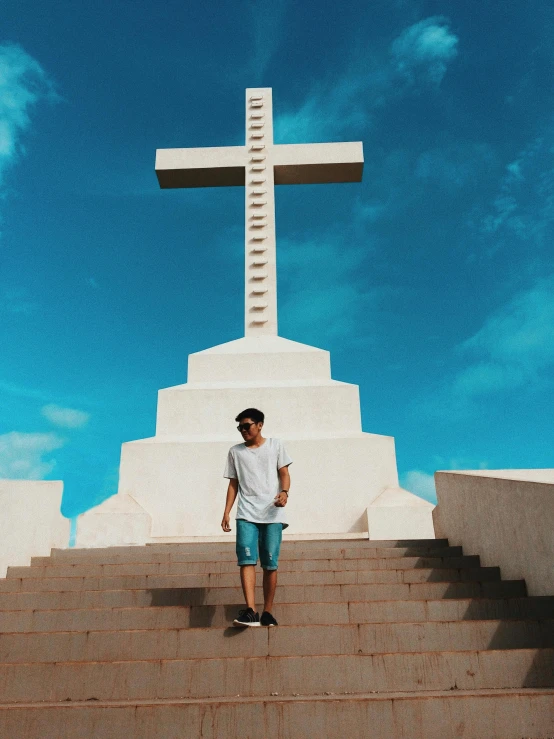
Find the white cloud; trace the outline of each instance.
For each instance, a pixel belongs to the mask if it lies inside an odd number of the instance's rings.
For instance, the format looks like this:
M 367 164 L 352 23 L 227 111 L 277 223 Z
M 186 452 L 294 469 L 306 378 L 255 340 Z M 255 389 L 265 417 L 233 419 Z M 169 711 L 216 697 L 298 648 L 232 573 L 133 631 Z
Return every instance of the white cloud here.
M 0 478 L 13 479 L 43 479 L 52 472 L 56 464 L 56 460 L 43 458 L 64 445 L 65 441 L 54 433 L 29 433 L 11 432 L 0 436 Z
M 47 98 L 54 99 L 55 95 L 52 84 L 39 63 L 19 46 L 14 44 L 5 43 L 0 45 L 0 182 L 6 168 L 22 150 L 19 140 L 21 135 L 30 125 L 29 111 L 40 99 Z
M 448 65 L 458 54 L 458 37 L 450 30 L 448 22 L 445 18 L 436 16 L 421 21 L 404 30 L 392 44 L 391 51 L 398 72 L 403 75 L 412 82 L 426 81 L 436 85 L 440 84 L 447 70 Z
M 89 422 L 90 415 L 84 411 L 68 408 L 61 407 L 54 404 L 49 404 L 44 406 L 41 410 L 42 415 L 55 425 L 64 428 L 81 428 Z
M 435 484 L 433 475 L 417 470 L 412 470 L 401 476 L 401 486 L 405 489 L 415 494 L 424 499 L 433 503 L 437 503 Z
M 343 72 L 315 84 L 302 105 L 293 110 L 276 115 L 274 125 L 275 142 L 280 143 L 296 143 L 329 140 L 347 129 L 354 136 L 357 131 L 366 133 L 374 115 L 390 101 L 402 96 L 414 86 L 429 85 L 436 87 L 442 80 L 449 64 L 457 54 L 458 38 L 449 30 L 448 21 L 440 17 L 431 17 L 405 29 L 392 44 L 389 53 L 379 57 L 369 52 L 348 62 Z

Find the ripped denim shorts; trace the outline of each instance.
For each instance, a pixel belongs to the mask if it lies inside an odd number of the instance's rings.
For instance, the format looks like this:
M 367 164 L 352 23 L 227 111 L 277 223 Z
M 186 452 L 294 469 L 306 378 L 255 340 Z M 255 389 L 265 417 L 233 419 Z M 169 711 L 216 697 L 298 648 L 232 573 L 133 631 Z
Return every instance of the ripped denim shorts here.
M 282 537 L 283 523 L 256 523 L 237 518 L 236 550 L 239 566 L 248 565 L 257 565 L 258 551 L 262 568 L 268 570 L 276 570 L 278 566 L 278 561 Z

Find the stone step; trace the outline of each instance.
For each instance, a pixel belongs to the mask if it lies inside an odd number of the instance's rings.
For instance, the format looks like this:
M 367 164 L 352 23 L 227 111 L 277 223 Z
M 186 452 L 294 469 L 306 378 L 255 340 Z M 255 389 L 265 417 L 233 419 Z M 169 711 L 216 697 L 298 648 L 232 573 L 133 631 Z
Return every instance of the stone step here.
M 465 621 L 495 619 L 508 620 L 537 619 L 554 619 L 554 597 L 536 596 L 520 598 L 476 598 L 417 601 L 349 601 L 348 606 L 349 623 L 440 621 Z
M 554 620 L 536 621 L 512 621 L 489 620 L 481 621 L 406 623 L 282 626 L 278 628 L 215 628 L 109 631 L 21 633 L 0 635 L 0 664 L 52 662 L 78 662 L 198 659 L 252 657 L 272 657 L 442 652 L 500 649 L 504 650 L 554 647 Z
M 448 540 L 444 538 L 420 539 L 385 540 L 376 539 L 372 540 L 366 536 L 330 538 L 324 536 L 320 538 L 289 539 L 285 532 L 282 543 L 283 548 L 311 548 L 318 549 L 323 547 L 332 548 L 340 548 L 346 546 L 358 546 L 363 547 L 368 545 L 376 547 L 407 547 L 416 546 L 420 547 L 431 546 L 448 546 Z M 234 547 L 234 537 L 231 533 L 225 541 L 215 542 L 202 542 L 188 543 L 184 542 L 162 543 L 153 543 L 145 544 L 146 548 L 162 551 L 169 548 L 197 549 L 202 548 L 210 549 L 230 546 Z
M 144 562 L 192 562 L 213 561 L 214 557 L 219 561 L 237 561 L 234 547 L 221 552 L 207 551 L 194 551 L 186 549 L 172 549 L 161 552 L 143 546 L 134 553 L 118 554 L 101 549 L 81 550 L 53 550 L 51 558 L 38 557 L 32 558 L 32 564 L 41 565 L 54 560 L 66 563 L 101 563 L 108 564 Z M 356 559 L 396 557 L 463 556 L 462 546 L 446 547 L 406 547 L 378 548 L 365 546 L 363 547 L 350 547 L 283 551 L 279 560 L 293 559 L 305 556 L 311 559 L 329 559 L 331 554 L 332 559 Z
M 238 572 L 236 560 L 230 561 L 121 563 L 117 564 L 59 564 L 57 559 L 53 560 L 48 558 L 42 565 L 8 567 L 7 579 L 20 578 L 92 576 L 139 575 L 172 575 L 234 573 Z M 465 555 L 458 557 L 421 557 L 350 559 L 302 559 L 282 560 L 279 564 L 279 572 L 298 572 L 381 569 L 447 569 L 474 568 L 480 566 L 479 555 Z
M 151 554 L 158 553 L 166 554 L 173 552 L 202 553 L 210 552 L 215 553 L 230 551 L 235 551 L 235 536 L 231 535 L 227 541 L 223 542 L 148 544 L 144 546 L 120 546 L 97 548 L 52 549 L 51 556 L 58 558 L 87 556 L 101 552 L 107 555 L 118 555 L 135 557 L 140 551 L 147 551 Z M 370 540 L 366 538 L 361 539 L 320 539 L 282 540 L 282 551 L 331 550 L 349 548 L 417 548 L 418 550 L 433 549 L 448 547 L 448 539 L 394 540 Z
M 128 575 L 104 577 L 67 577 L 13 578 L 0 580 L 0 593 L 90 590 L 193 588 L 234 587 L 240 582 L 238 568 L 232 573 L 167 575 Z M 331 571 L 285 572 L 279 574 L 279 586 L 294 585 L 371 584 L 443 582 L 491 582 L 500 581 L 500 569 L 495 567 L 444 569 L 406 569 Z M 261 581 L 261 572 L 257 577 Z
M 0 704 L 0 736 L 16 739 L 59 739 L 67 737 L 98 737 L 119 739 L 126 736 L 136 739 L 178 739 L 201 736 L 207 739 L 228 739 L 239 736 L 245 739 L 258 739 L 264 726 L 264 736 L 274 739 L 312 739 L 316 737 L 347 737 L 351 739 L 448 739 L 455 736 L 467 739 L 520 739 L 524 737 L 545 738 L 553 735 L 554 691 L 542 689 L 500 689 L 481 691 L 428 691 L 424 693 L 394 692 L 309 696 L 268 696 L 263 698 L 191 699 L 124 701 L 69 702 L 19 705 Z M 445 715 L 449 720 L 451 733 L 445 734 Z
M 377 692 L 475 690 L 497 688 L 552 687 L 554 680 L 554 649 L 515 649 L 457 652 L 411 653 L 369 655 L 338 655 L 287 657 L 250 657 L 148 661 L 0 664 L 0 693 L 3 703 L 13 702 L 123 700 L 131 701 L 172 698 L 209 698 L 238 696 L 313 695 L 325 693 L 363 693 L 370 689 Z M 241 735 L 239 731 L 229 736 Z
M 284 625 L 426 622 L 498 619 L 506 620 L 539 619 L 554 619 L 554 596 L 504 599 L 475 599 L 412 601 L 357 601 L 334 603 L 303 603 L 277 604 L 274 609 L 275 617 Z M 69 610 L 6 611 L 0 612 L 0 633 L 28 633 L 33 632 L 168 629 L 229 626 L 244 604 L 238 602 L 234 604 L 215 606 L 93 608 Z
M 199 587 L 195 588 L 173 588 L 122 590 L 88 590 L 0 593 L 0 610 L 41 610 L 87 608 L 102 608 L 132 606 L 167 606 L 220 605 L 242 602 L 242 592 L 240 587 Z M 522 597 L 527 594 L 524 580 L 515 581 L 438 583 L 336 585 L 283 585 L 279 587 L 279 603 L 337 602 L 355 600 L 433 600 L 443 598 L 499 598 Z M 260 586 L 256 590 L 257 603 L 264 602 Z

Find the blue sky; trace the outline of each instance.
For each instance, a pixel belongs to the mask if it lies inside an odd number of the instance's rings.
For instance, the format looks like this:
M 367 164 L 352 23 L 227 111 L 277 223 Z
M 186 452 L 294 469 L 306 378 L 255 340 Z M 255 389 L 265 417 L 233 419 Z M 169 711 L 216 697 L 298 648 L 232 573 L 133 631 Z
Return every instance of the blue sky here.
M 63 513 L 71 518 L 115 492 L 121 442 L 154 435 L 156 390 L 186 381 L 187 354 L 243 335 L 243 189 L 160 191 L 154 172 L 155 148 L 244 144 L 244 87 L 273 87 L 276 142 L 363 140 L 365 163 L 363 184 L 277 188 L 277 214 L 280 335 L 331 350 L 334 378 L 360 384 L 364 431 L 395 435 L 400 479 L 409 489 L 433 500 L 432 474 L 436 469 L 553 467 L 554 382 L 554 12 L 551 3 L 484 0 L 441 2 L 410 0 L 338 3 L 237 0 L 231 3 L 107 2 L 4 0 L 0 14 L 0 477 L 65 480 Z

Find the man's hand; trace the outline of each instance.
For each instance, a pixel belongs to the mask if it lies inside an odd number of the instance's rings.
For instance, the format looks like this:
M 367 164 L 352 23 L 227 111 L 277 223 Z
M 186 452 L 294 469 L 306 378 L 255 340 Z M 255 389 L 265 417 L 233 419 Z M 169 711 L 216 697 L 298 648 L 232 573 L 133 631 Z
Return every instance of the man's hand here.
M 227 533 L 231 531 L 230 522 L 230 513 L 231 511 L 238 493 L 238 489 L 239 483 L 238 478 L 231 478 L 229 481 L 223 518 L 221 524 L 223 531 Z
M 284 492 L 281 492 L 275 497 L 274 502 L 275 500 L 274 505 L 277 507 L 285 507 L 288 501 L 288 494 Z

